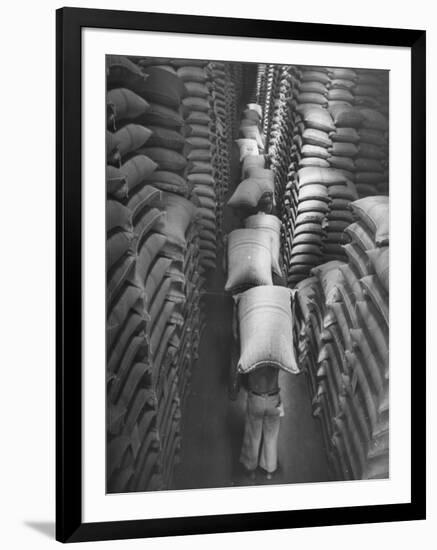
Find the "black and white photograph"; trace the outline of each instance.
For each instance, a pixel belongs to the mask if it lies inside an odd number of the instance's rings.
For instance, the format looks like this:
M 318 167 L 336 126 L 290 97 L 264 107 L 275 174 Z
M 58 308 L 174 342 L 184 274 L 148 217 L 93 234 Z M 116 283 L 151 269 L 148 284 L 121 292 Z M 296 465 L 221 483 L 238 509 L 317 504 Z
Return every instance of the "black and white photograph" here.
M 106 493 L 124 493 L 388 479 L 390 475 L 389 420 L 389 91 L 390 71 L 381 69 L 135 56 L 106 54 L 106 119 Z

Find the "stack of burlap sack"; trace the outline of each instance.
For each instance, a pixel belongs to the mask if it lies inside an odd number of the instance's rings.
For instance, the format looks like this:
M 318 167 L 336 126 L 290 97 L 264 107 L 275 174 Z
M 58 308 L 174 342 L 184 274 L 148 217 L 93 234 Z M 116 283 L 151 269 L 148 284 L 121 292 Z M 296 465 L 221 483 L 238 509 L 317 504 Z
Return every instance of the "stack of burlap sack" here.
M 389 75 L 388 71 L 375 71 L 360 69 L 357 73 L 356 86 L 354 90 L 355 96 L 354 104 L 358 106 L 363 117 L 363 121 L 358 131 L 360 139 L 359 151 L 355 160 L 356 172 L 356 186 L 360 197 L 376 194 L 389 194 L 389 175 L 388 171 L 389 163 L 388 136 L 389 129 L 388 124 L 388 103 L 389 99 L 388 88 L 388 81 Z
M 181 405 L 186 395 L 192 367 L 197 357 L 202 322 L 200 302 L 206 271 L 215 267 L 218 211 L 217 205 L 221 191 L 217 189 L 216 176 L 220 175 L 220 186 L 225 187 L 229 171 L 229 155 L 215 154 L 225 140 L 229 140 L 226 119 L 229 115 L 221 79 L 225 70 L 224 65 L 188 60 L 108 56 L 107 71 L 108 130 L 107 135 L 107 191 L 108 367 L 108 486 L 110 491 L 150 490 L 168 487 L 180 448 L 180 427 Z
M 337 478 L 350 479 L 388 478 L 389 452 L 389 207 L 387 197 L 375 196 L 354 201 L 351 206 L 355 221 L 345 229 L 352 242 L 344 246 L 348 262 L 332 261 L 313 268 L 310 277 L 297 284 L 297 321 L 300 327 L 298 347 L 299 364 L 307 373 L 313 397 L 313 413 L 320 418 L 329 455 Z
M 312 266 L 328 261 L 346 259 L 342 246 L 348 238 L 343 231 L 351 221 L 350 202 L 362 196 L 382 194 L 388 190 L 387 119 L 382 113 L 383 98 L 388 98 L 387 88 L 384 84 L 385 72 L 377 71 L 372 73 L 345 68 L 299 67 L 299 92 L 293 103 L 296 113 L 291 119 L 293 135 L 292 155 L 284 190 L 282 216 L 284 260 L 288 266 L 288 279 L 291 287 L 307 275 Z M 319 185 L 320 196 L 313 193 L 302 196 L 302 180 Z M 370 94 L 378 94 L 380 111 L 369 106 Z M 286 132 L 282 131 L 279 138 L 287 142 Z M 281 177 L 277 177 L 276 188 L 281 189 Z M 322 188 L 327 182 L 328 200 Z M 314 176 L 318 172 L 321 178 Z
M 341 246 L 344 242 L 343 229 L 351 220 L 351 214 L 348 208 L 349 203 L 358 198 L 355 186 L 342 168 L 335 168 L 330 163 L 333 159 L 337 163 L 335 144 L 330 137 L 335 128 L 329 109 L 315 104 L 302 104 L 297 107 L 297 114 L 294 130 L 294 157 L 289 173 L 289 179 L 286 186 L 284 201 L 286 208 L 283 215 L 283 223 L 287 229 L 284 246 L 288 265 L 288 284 L 293 285 L 308 275 L 311 268 L 327 260 L 344 257 Z M 309 74 L 314 78 L 325 73 L 309 71 L 303 73 L 303 78 Z M 305 92 L 299 96 L 306 98 L 321 95 L 314 92 Z M 302 80 L 304 85 L 323 83 Z
M 213 110 L 211 91 L 211 67 L 204 61 L 186 61 L 177 69 L 187 89 L 187 96 L 182 100 L 186 126 L 186 139 L 185 150 L 188 162 L 185 173 L 188 181 L 192 184 L 199 201 L 198 209 L 200 234 L 200 263 L 202 271 L 215 268 L 217 241 L 217 229 L 216 218 L 217 198 L 214 159 L 217 149 L 215 133 L 215 118 Z
M 238 119 L 236 112 L 237 108 L 237 99 L 241 90 L 241 75 L 234 64 L 214 62 L 210 64 L 211 79 L 210 83 L 211 95 L 211 107 L 214 118 L 213 131 L 215 142 L 215 147 L 213 159 L 216 201 L 216 235 L 217 245 L 221 245 L 223 234 L 222 228 L 223 208 L 225 197 L 229 187 L 230 175 L 230 161 L 232 152 L 233 140 L 236 136 Z
M 280 78 L 277 91 L 274 95 L 275 99 L 273 106 L 271 123 L 269 127 L 269 133 L 267 137 L 268 145 L 267 153 L 270 160 L 270 166 L 275 173 L 276 189 L 276 198 L 281 208 L 277 215 L 282 215 L 282 200 L 285 190 L 285 185 L 293 151 L 292 143 L 293 137 L 292 129 L 295 122 L 295 113 L 296 99 L 298 92 L 298 85 L 297 72 L 293 67 L 285 66 L 278 66 L 276 70 L 280 72 Z
M 152 130 L 144 124 L 144 118 L 152 106 L 146 98 L 149 78 L 132 60 L 119 56 L 110 56 L 107 60 L 107 94 L 108 116 L 107 149 L 107 343 L 108 450 L 107 457 L 109 491 L 140 490 L 148 488 L 160 489 L 164 484 L 164 472 L 163 455 L 157 423 L 159 405 L 153 383 L 153 375 L 161 366 L 150 361 L 149 341 L 153 337 L 156 348 L 159 344 L 158 333 L 154 328 L 158 315 L 152 308 L 158 285 L 152 286 L 148 277 L 151 264 L 168 245 L 167 237 L 160 232 L 165 215 L 161 191 L 150 184 L 150 177 L 159 167 L 143 150 L 152 135 Z
M 332 142 L 326 151 L 314 150 L 307 155 L 318 157 L 317 166 L 333 167 L 344 171 L 350 181 L 356 183 L 359 197 L 377 194 L 386 194 L 388 190 L 388 122 L 386 117 L 388 112 L 388 71 L 365 70 L 345 68 L 330 68 L 314 67 L 309 70 L 302 70 L 301 94 L 298 99 L 300 105 L 318 106 L 328 110 L 335 127 L 324 138 L 330 138 Z M 307 163 L 315 166 L 313 159 Z

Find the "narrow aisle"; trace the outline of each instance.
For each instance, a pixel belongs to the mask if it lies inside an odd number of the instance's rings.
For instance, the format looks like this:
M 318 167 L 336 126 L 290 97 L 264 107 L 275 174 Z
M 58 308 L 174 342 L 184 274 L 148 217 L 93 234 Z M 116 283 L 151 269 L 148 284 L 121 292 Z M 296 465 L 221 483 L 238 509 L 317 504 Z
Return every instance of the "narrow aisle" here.
M 280 372 L 280 387 L 286 415 L 282 418 L 279 439 L 279 468 L 272 480 L 268 481 L 259 472 L 255 481 L 251 481 L 245 476 L 239 463 L 239 456 L 243 434 L 246 399 L 245 391 L 241 388 L 237 401 L 231 401 L 228 396 L 228 381 L 230 361 L 232 298 L 224 294 L 225 275 L 221 269 L 222 264 L 220 255 L 217 269 L 209 285 L 213 291 L 206 298 L 205 310 L 207 315 L 206 326 L 201 339 L 198 362 L 194 371 L 183 417 L 182 435 L 183 445 L 180 462 L 174 472 L 173 489 L 224 487 L 236 485 L 254 485 L 329 481 L 328 465 L 319 424 L 312 416 L 309 392 L 304 374 L 296 376 Z M 226 234 L 241 225 L 229 208 L 225 208 L 223 224 Z M 229 195 L 239 182 L 240 172 L 238 153 L 235 147 L 232 165 L 232 178 Z
M 279 470 L 270 482 L 259 473 L 255 482 L 249 481 L 244 475 L 238 461 L 243 433 L 246 396 L 242 389 L 236 402 L 229 401 L 227 389 L 229 358 L 227 341 L 229 337 L 224 334 L 223 321 L 229 318 L 230 312 L 220 296 L 212 296 L 209 322 L 202 339 L 198 367 L 193 375 L 192 390 L 188 398 L 183 429 L 184 445 L 180 463 L 175 470 L 174 489 L 217 487 L 257 484 L 273 484 L 329 481 L 329 476 L 320 427 L 311 414 L 310 398 L 304 375 L 295 376 L 281 373 L 280 384 L 285 413 L 282 419 L 279 440 Z

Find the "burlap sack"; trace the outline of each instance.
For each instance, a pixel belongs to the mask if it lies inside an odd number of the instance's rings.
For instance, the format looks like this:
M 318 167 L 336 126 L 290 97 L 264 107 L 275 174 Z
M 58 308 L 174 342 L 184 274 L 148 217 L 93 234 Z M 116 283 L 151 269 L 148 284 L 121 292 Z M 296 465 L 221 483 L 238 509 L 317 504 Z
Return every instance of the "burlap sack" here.
M 353 202 L 351 206 L 354 215 L 362 221 L 375 236 L 375 242 L 377 246 L 384 246 L 389 244 L 389 198 L 386 196 L 374 196 L 372 197 L 366 197 Z
M 162 171 L 172 171 L 176 172 L 181 171 L 187 166 L 187 160 L 181 154 L 173 150 L 162 147 L 142 147 L 139 151 L 154 161 Z
M 167 236 L 168 242 L 185 251 L 186 243 L 185 234 L 196 213 L 196 207 L 188 200 L 178 195 L 163 192 L 163 203 L 166 211 L 166 215 L 163 221 L 162 227 L 160 227 L 159 232 Z
M 151 174 L 155 171 L 158 166 L 151 158 L 143 154 L 138 154 L 127 161 L 121 166 L 120 171 L 122 175 L 126 178 L 129 193 L 132 193 L 132 190 L 149 178 Z
M 190 96 L 192 97 L 187 97 L 182 100 L 182 104 L 188 111 L 192 111 L 209 112 L 210 106 L 208 99 L 194 96 Z
M 143 95 L 147 100 L 178 109 L 182 99 L 188 93 L 182 81 L 176 74 L 162 68 L 156 67 L 150 67 L 145 70 L 148 77 L 143 87 Z
M 228 273 L 227 281 L 225 287 L 225 291 L 235 291 L 236 289 L 256 285 L 272 285 L 271 235 L 268 232 L 255 229 L 237 229 L 230 233 L 228 239 L 227 259 Z
M 283 274 L 280 265 L 280 242 L 281 220 L 275 216 L 263 213 L 259 213 L 245 219 L 245 227 L 248 228 L 267 231 L 271 239 L 271 248 L 272 268 L 273 272 L 280 276 Z
M 300 105 L 297 110 L 306 126 L 307 127 L 321 130 L 326 132 L 330 132 L 335 130 L 335 125 L 328 110 L 321 107 L 314 106 Z
M 389 246 L 370 250 L 367 250 L 367 254 L 382 285 L 387 292 L 389 291 Z
M 360 136 L 358 132 L 355 128 L 349 128 L 343 127 L 341 128 L 337 128 L 335 132 L 331 132 L 329 135 L 333 142 L 348 143 L 353 143 L 355 144 L 360 142 Z
M 256 126 L 244 126 L 240 127 L 240 133 L 244 139 L 251 139 L 256 141 L 259 150 L 263 150 L 264 148 L 264 143 L 258 127 Z
M 132 222 L 132 213 L 130 209 L 123 205 L 118 201 L 110 200 L 106 200 L 106 232 L 109 233 L 115 230 L 133 231 Z
M 323 132 L 323 131 L 310 128 L 307 128 L 302 135 L 302 139 L 305 144 L 328 148 L 328 147 L 332 146 L 332 142 L 327 132 Z
M 184 120 L 178 110 L 156 103 L 150 103 L 146 113 L 139 118 L 138 121 L 147 125 L 154 125 L 158 127 L 173 128 L 181 128 L 184 124 Z
M 265 168 L 265 156 L 261 155 L 248 155 L 243 158 L 242 164 L 242 176 L 245 180 L 248 176 L 247 171 L 251 168 Z
M 209 92 L 208 88 L 205 84 L 197 82 L 186 81 L 185 83 L 185 87 L 187 91 L 187 96 L 206 98 L 208 97 L 210 92 Z
M 363 118 L 364 119 L 362 124 L 363 128 L 376 130 L 387 131 L 388 129 L 388 119 L 381 113 L 375 109 L 361 108 L 360 111 Z
M 333 105 L 329 107 L 329 111 L 332 116 L 335 125 L 339 127 L 358 128 L 363 124 L 364 117 L 359 109 L 351 106 L 338 104 L 339 105 Z
M 335 169 L 330 168 L 308 167 L 298 169 L 298 175 L 299 187 L 311 184 L 323 184 L 327 186 L 337 184 L 345 184 L 346 180 L 345 176 L 342 173 Z
M 189 66 L 182 66 L 177 71 L 178 76 L 185 82 L 185 81 L 202 83 L 206 82 L 207 78 L 207 73 L 203 67 Z
M 254 156 L 259 155 L 259 151 L 257 142 L 253 139 L 237 139 L 235 141 L 239 147 L 240 153 L 240 163 L 248 155 Z
M 256 208 L 259 202 L 264 195 L 268 194 L 272 195 L 272 187 L 271 182 L 266 179 L 248 178 L 240 183 L 227 203 L 230 207 L 235 209 Z
M 128 124 L 113 134 L 113 139 L 118 150 L 121 156 L 123 156 L 130 152 L 137 150 L 140 147 L 149 139 L 152 134 L 151 130 L 141 125 L 135 124 Z
M 121 86 L 125 86 L 130 89 L 134 90 L 136 93 L 140 93 L 143 89 L 148 77 L 148 76 L 143 73 L 139 66 L 126 57 L 119 55 L 106 55 L 106 65 L 107 87 L 110 88 L 116 88 Z
M 112 90 L 107 93 L 107 104 L 111 109 L 113 113 L 114 119 L 118 122 L 125 119 L 133 119 L 143 115 L 150 107 L 149 103 L 141 97 L 130 90 L 125 88 L 118 88 Z
M 147 144 L 148 147 L 163 147 L 168 149 L 172 149 L 180 151 L 184 147 L 185 143 L 185 139 L 180 132 L 174 129 L 161 127 L 152 125 L 149 125 L 149 128 L 152 132 Z
M 174 172 L 158 170 L 154 172 L 149 176 L 148 180 L 152 186 L 163 191 L 171 192 L 185 196 L 188 196 L 192 188 L 191 184 L 187 182 L 184 178 Z
M 240 358 L 238 364 L 238 371 L 245 374 L 263 366 L 273 366 L 295 374 L 299 372 L 293 348 L 293 321 L 291 304 L 293 299 L 293 291 L 285 287 L 275 286 L 257 286 L 235 297 L 238 311 L 240 342 Z
M 384 320 L 388 328 L 389 325 L 389 311 L 388 296 L 383 287 L 378 277 L 374 275 L 369 275 L 359 280 L 363 288 L 363 292 L 367 298 L 371 301 L 373 305 Z

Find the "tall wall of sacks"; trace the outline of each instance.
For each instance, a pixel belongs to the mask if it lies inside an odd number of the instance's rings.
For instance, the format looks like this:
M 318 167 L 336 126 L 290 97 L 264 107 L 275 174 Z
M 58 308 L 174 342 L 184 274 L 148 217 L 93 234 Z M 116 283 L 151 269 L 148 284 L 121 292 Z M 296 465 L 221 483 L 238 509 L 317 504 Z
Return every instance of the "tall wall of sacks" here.
M 299 314 L 298 336 L 296 344 L 300 365 L 307 373 L 313 401 L 313 413 L 320 418 L 328 454 L 336 478 L 347 479 L 388 477 L 388 272 L 389 240 L 387 223 L 389 218 L 388 189 L 388 73 L 381 71 L 295 66 L 287 67 L 268 65 L 257 80 L 258 101 L 264 108 L 264 127 L 270 164 L 275 173 L 276 196 L 282 223 L 282 256 L 289 286 L 298 290 Z
M 357 221 L 345 229 L 351 241 L 346 247 L 347 262 L 332 261 L 313 268 L 311 276 L 296 285 L 299 306 L 298 310 L 300 330 L 299 341 L 299 363 L 308 375 L 312 397 L 313 414 L 320 419 L 330 461 L 337 479 L 360 479 L 387 478 L 389 473 L 389 265 L 388 198 L 376 196 L 361 199 L 351 204 Z
M 206 287 L 209 273 L 216 265 L 216 252 L 222 241 L 221 215 L 224 195 L 228 185 L 232 131 L 241 85 L 241 67 L 223 63 L 137 57 L 108 56 L 107 63 L 107 388 L 107 488 L 109 492 L 140 491 L 171 487 L 173 469 L 180 453 L 184 401 L 187 395 L 191 373 L 195 364 L 204 319 L 202 313 L 202 293 Z

